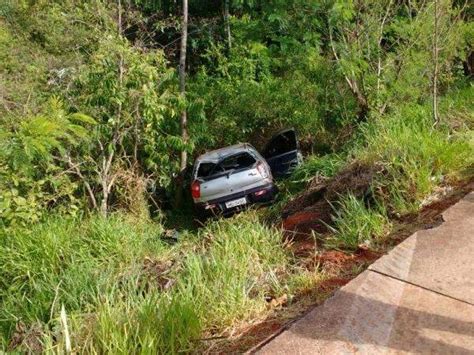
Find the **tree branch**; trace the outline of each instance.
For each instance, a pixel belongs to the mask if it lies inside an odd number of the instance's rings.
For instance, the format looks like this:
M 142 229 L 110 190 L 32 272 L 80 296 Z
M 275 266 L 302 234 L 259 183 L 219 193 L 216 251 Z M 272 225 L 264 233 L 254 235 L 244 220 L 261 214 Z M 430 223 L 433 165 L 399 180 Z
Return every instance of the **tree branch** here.
M 92 189 L 90 185 L 81 172 L 79 168 L 79 164 L 74 164 L 70 156 L 66 154 L 67 160 L 67 162 L 69 166 L 83 182 L 86 189 L 88 193 L 94 209 L 97 209 L 97 201 L 95 197 Z

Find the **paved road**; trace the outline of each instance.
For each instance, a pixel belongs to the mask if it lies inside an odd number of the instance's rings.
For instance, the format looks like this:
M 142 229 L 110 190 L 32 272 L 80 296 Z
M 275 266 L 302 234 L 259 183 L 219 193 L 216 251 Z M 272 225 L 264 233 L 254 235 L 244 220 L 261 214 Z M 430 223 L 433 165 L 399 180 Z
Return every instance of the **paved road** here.
M 474 191 L 443 213 L 444 223 L 435 228 L 417 232 L 376 262 L 367 270 L 337 292 L 334 296 L 299 320 L 288 329 L 260 349 L 260 354 L 345 354 L 349 353 L 374 354 L 420 353 L 441 354 L 474 354 Z

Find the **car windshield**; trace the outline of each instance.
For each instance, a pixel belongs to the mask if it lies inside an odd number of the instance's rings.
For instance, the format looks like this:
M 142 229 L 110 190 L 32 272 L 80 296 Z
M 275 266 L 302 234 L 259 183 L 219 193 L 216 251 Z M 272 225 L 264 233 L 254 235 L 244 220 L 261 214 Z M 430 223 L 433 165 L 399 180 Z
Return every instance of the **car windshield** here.
M 256 161 L 253 156 L 246 152 L 242 152 L 227 157 L 222 160 L 218 163 L 206 162 L 201 162 L 198 169 L 197 173 L 197 177 L 205 179 L 228 173 L 233 171 L 247 168 L 253 165 Z

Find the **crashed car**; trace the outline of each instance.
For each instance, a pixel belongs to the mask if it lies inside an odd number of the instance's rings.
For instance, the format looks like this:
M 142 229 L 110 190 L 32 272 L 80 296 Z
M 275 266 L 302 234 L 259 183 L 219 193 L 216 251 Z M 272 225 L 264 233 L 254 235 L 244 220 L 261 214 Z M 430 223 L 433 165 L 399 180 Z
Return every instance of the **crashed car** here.
M 263 203 L 273 201 L 278 190 L 273 178 L 288 175 L 301 162 L 302 158 L 299 148 L 295 131 L 291 129 L 286 129 L 273 136 L 261 154 L 250 144 L 244 143 L 231 146 L 208 152 L 198 157 L 195 162 L 192 174 L 191 193 L 197 212 L 202 215 L 223 214 L 228 214 L 254 203 Z

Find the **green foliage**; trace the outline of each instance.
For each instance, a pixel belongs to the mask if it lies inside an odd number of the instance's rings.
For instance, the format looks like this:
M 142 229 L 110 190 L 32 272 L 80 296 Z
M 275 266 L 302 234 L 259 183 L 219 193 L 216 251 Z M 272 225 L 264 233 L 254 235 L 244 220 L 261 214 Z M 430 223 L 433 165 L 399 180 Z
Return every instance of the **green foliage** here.
M 40 219 L 48 205 L 55 205 L 68 204 L 67 208 L 72 215 L 76 212 L 80 204 L 75 195 L 76 185 L 63 173 L 63 169 L 58 166 L 57 161 L 64 157 L 68 149 L 88 140 L 87 127 L 93 127 L 95 123 L 93 119 L 85 115 L 73 114 L 66 113 L 60 100 L 52 97 L 41 114 L 24 118 L 18 121 L 12 121 L 10 125 L 0 128 L 0 155 L 1 159 L 0 168 L 0 226 L 5 227 L 25 226 Z
M 276 272 L 283 269 L 288 262 L 288 258 L 282 248 L 281 236 L 276 230 L 270 229 L 260 224 L 255 214 L 250 213 L 238 216 L 232 219 L 215 221 L 201 231 L 198 236 L 190 236 L 177 246 L 178 256 L 177 265 L 170 277 L 175 280 L 175 284 L 170 292 L 160 295 L 152 289 L 146 296 L 127 293 L 127 297 L 107 297 L 98 310 L 98 321 L 90 331 L 94 333 L 92 342 L 88 344 L 89 350 L 121 352 L 146 350 L 162 353 L 174 353 L 196 349 L 200 344 L 196 342 L 204 329 L 224 330 L 235 322 L 243 320 L 265 310 L 264 293 L 280 288 Z
M 165 186 L 169 183 L 170 175 L 178 169 L 172 158 L 184 147 L 177 135 L 178 131 L 176 126 L 177 118 L 174 102 L 176 98 L 173 94 L 173 88 L 170 84 L 174 76 L 172 71 L 167 68 L 167 63 L 161 51 L 146 51 L 132 46 L 122 38 L 111 36 L 98 40 L 97 49 L 80 71 L 74 82 L 74 101 L 73 106 L 77 111 L 86 113 L 99 121 L 94 133 L 95 138 L 86 150 L 79 152 L 78 160 L 91 157 L 90 163 L 101 159 L 106 154 L 96 142 L 100 141 L 105 151 L 116 153 L 116 161 L 122 161 L 124 155 L 133 156 L 136 164 L 139 158 L 144 169 L 149 169 L 155 173 L 160 185 Z M 92 165 L 89 170 L 96 170 Z
M 151 253 L 161 253 L 163 247 L 158 238 L 161 232 L 161 227 L 129 220 L 124 215 L 115 215 L 106 220 L 96 217 L 84 221 L 59 218 L 50 218 L 47 222 L 38 225 L 30 230 L 15 230 L 1 234 L 0 239 L 1 256 L 0 289 L 2 332 L 6 337 L 13 330 L 16 323 L 20 320 L 28 325 L 38 320 L 45 323 L 56 320 L 62 303 L 69 312 L 86 310 L 89 304 L 102 294 L 106 294 L 118 286 L 125 272 L 131 280 L 136 280 L 143 258 Z
M 15 4 L 4 10 L 8 16 L 0 20 L 0 73 L 3 85 L 0 97 L 0 112 L 6 113 L 4 123 L 0 123 L 0 131 L 15 131 L 17 138 L 22 140 L 24 154 L 10 154 L 9 165 L 16 165 L 23 157 L 42 154 L 43 165 L 48 164 L 48 169 L 62 175 L 62 186 L 68 178 L 78 185 L 67 190 L 81 201 L 81 207 L 98 205 L 109 198 L 110 191 L 104 191 L 105 184 L 110 186 L 107 190 L 124 192 L 126 188 L 114 186 L 121 169 L 145 170 L 154 175 L 160 187 L 168 185 L 177 166 L 173 159 L 183 147 L 176 122 L 176 108 L 180 105 L 173 94 L 173 71 L 169 67 L 162 51 L 135 46 L 117 32 L 117 3 L 80 2 L 70 1 Z M 63 128 L 58 120 L 54 127 L 42 108 L 53 95 L 63 100 L 64 115 L 76 122 L 76 127 Z M 45 206 L 57 206 L 45 197 L 37 195 L 33 211 Z M 52 159 L 48 152 L 54 147 L 64 159 Z M 65 146 L 57 140 L 72 139 L 76 142 Z M 127 16 L 128 21 L 135 21 L 133 10 Z M 96 125 L 92 126 L 88 117 L 94 117 Z M 108 161 L 111 156 L 111 163 L 104 168 L 103 161 Z M 77 132 L 83 126 L 87 126 L 87 131 Z M 123 198 L 120 193 L 116 193 L 115 199 Z M 92 203 L 91 194 L 95 195 L 96 203 Z M 50 193 L 50 186 L 46 185 L 45 192 Z M 4 139 L 8 146 L 12 140 Z
M 335 226 L 330 228 L 333 230 L 333 235 L 327 242 L 327 246 L 344 249 L 355 250 L 361 245 L 374 248 L 378 242 L 390 232 L 391 224 L 382 205 L 376 205 L 371 208 L 366 206 L 364 202 L 349 194 L 340 201 L 337 206 L 334 206 L 335 212 L 333 219 Z
M 345 95 L 344 87 L 338 86 L 338 81 L 343 78 L 334 74 L 334 68 L 330 60 L 320 53 L 320 44 L 318 31 L 320 23 L 318 18 L 311 19 L 302 15 L 295 7 L 301 6 L 307 11 L 319 11 L 317 4 L 283 3 L 268 8 L 269 16 L 264 18 L 245 16 L 233 19 L 233 45 L 230 50 L 224 45 L 211 45 L 203 55 L 204 61 L 192 83 L 191 100 L 204 100 L 203 111 L 191 125 L 196 146 L 216 146 L 248 140 L 258 146 L 262 140 L 281 127 L 293 126 L 298 129 L 302 136 L 310 135 L 318 142 L 318 146 L 334 147 L 332 138 L 343 125 L 354 116 L 355 107 L 352 98 Z M 301 27 L 288 26 L 289 22 Z M 306 26 L 304 32 L 298 30 Z M 226 132 L 225 136 L 219 132 Z
M 291 182 L 298 185 L 302 184 L 306 184 L 316 177 L 329 178 L 333 177 L 340 170 L 343 165 L 345 161 L 342 155 L 333 153 L 335 154 L 328 154 L 321 156 L 316 156 L 312 155 L 307 158 L 293 173 L 291 177 Z
M 72 75 L 77 72 L 78 67 L 87 55 L 95 50 L 97 36 L 106 36 L 114 25 L 109 16 L 111 11 L 103 3 L 92 1 L 82 1 L 68 0 L 66 1 L 2 1 L 0 9 L 0 75 L 2 86 L 0 98 L 0 113 L 7 113 L 24 114 L 30 112 L 36 113 L 41 106 L 54 94 L 61 96 L 68 91 Z
M 255 313 L 265 309 L 265 305 L 262 301 L 266 293 L 274 294 L 281 287 L 275 273 L 279 270 L 283 270 L 288 261 L 288 257 L 283 250 L 281 234 L 275 229 L 267 227 L 260 223 L 255 213 L 246 213 L 229 220 L 220 220 L 212 223 L 199 233 L 198 253 L 188 255 L 183 262 L 183 270 L 177 282 L 178 292 L 193 302 L 206 327 L 213 327 L 224 328 Z
M 336 1 L 321 2 L 296 0 L 267 3 L 256 1 L 230 1 L 232 46 L 227 43 L 221 14 L 204 0 L 190 6 L 192 22 L 189 35 L 187 100 L 178 99 L 175 70 L 180 7 L 173 2 L 125 1 L 121 3 L 122 23 L 118 26 L 118 2 L 68 1 L 4 3 L 0 25 L 0 69 L 2 84 L 0 111 L 7 119 L 2 118 L 1 131 L 10 131 L 11 122 L 43 113 L 41 107 L 54 95 L 62 99 L 66 114 L 81 112 L 95 119 L 98 125 L 88 128 L 88 140 L 69 147 L 66 152 L 76 168 L 66 174 L 77 186 L 83 205 L 95 206 L 90 195 L 95 195 L 96 203 L 115 201 L 115 206 L 123 206 L 130 198 L 123 195 L 127 189 L 117 177 L 124 170 L 132 170 L 154 184 L 147 187 L 173 189 L 173 176 L 177 172 L 180 150 L 186 150 L 193 156 L 205 150 L 240 141 L 249 141 L 259 147 L 269 135 L 281 127 L 294 126 L 316 154 L 339 151 L 342 144 L 348 142 L 360 118 L 367 114 L 374 119 L 406 102 L 423 103 L 431 94 L 431 26 L 433 7 L 428 3 L 401 4 L 391 1 L 350 2 Z M 461 9 L 447 0 L 440 3 L 440 93 L 447 90 L 463 76 L 459 64 L 468 54 L 472 26 L 463 20 Z M 190 139 L 186 146 L 181 139 L 178 114 L 184 107 L 188 110 Z M 28 145 L 35 148 L 27 154 L 37 154 L 57 144 L 55 137 L 39 137 Z M 39 118 L 34 121 L 16 122 L 14 126 L 39 131 L 50 124 Z M 65 165 L 50 162 L 53 171 L 65 170 Z M 111 157 L 111 166 L 102 167 Z M 10 155 L 18 160 L 22 156 Z
M 163 353 L 173 353 L 196 350 L 201 346 L 197 341 L 205 331 L 222 332 L 234 324 L 259 315 L 267 310 L 266 295 L 277 296 L 303 287 L 319 280 L 316 274 L 297 277 L 300 272 L 291 265 L 291 259 L 284 247 L 281 233 L 260 223 L 256 214 L 251 211 L 229 219 L 214 221 L 196 235 L 184 235 L 181 241 L 173 247 L 164 245 L 159 237 L 163 231 L 161 226 L 120 214 L 111 215 L 108 219 L 95 216 L 84 219 L 52 218 L 34 228 L 1 235 L 0 308 L 2 340 L 5 344 L 19 322 L 28 327 L 40 322 L 40 335 L 45 350 L 62 351 L 64 342 L 59 325 L 59 313 L 62 305 L 66 308 L 73 347 L 76 351 L 121 353 L 147 351 Z M 171 280 L 169 289 L 163 289 L 163 280 Z
M 383 120 L 372 121 L 363 128 L 364 144 L 353 151 L 354 156 L 364 162 L 371 164 L 381 164 L 386 170 L 386 174 L 378 178 L 374 190 L 381 193 L 391 211 L 399 213 L 415 211 L 420 208 L 420 202 L 433 191 L 441 183 L 447 181 L 454 181 L 473 168 L 473 147 L 464 134 L 450 133 L 447 127 L 437 130 L 432 127 L 430 109 L 425 106 L 409 105 L 400 108 L 397 112 Z
M 305 152 L 313 153 L 288 181 L 279 183 L 284 194 L 268 215 L 279 215 L 280 206 L 316 176 L 330 178 L 352 161 L 379 166 L 381 172 L 372 183 L 372 204 L 347 195 L 334 208 L 334 235 L 327 246 L 353 250 L 363 243 L 373 246 L 390 230 L 389 216 L 416 211 L 438 187 L 474 175 L 472 89 L 467 58 L 472 49 L 473 28 L 469 10 L 450 0 L 439 0 L 439 110 L 442 124 L 433 128 L 431 103 L 433 74 L 433 2 L 308 0 L 274 1 L 242 0 L 230 1 L 230 34 L 219 10 L 212 1 L 201 0 L 190 3 L 186 98 L 178 96 L 177 65 L 181 9 L 179 2 L 139 0 L 125 1 L 0 1 L 0 312 L 1 346 L 5 348 L 16 326 L 34 329 L 38 323 L 45 351 L 64 352 L 64 340 L 58 318 L 61 305 L 65 305 L 75 352 L 168 353 L 200 351 L 198 339 L 205 335 L 222 333 L 237 323 L 262 315 L 266 308 L 264 296 L 307 289 L 323 277 L 319 273 L 297 269 L 284 248 L 279 231 L 260 223 L 256 211 L 214 222 L 170 248 L 157 239 L 163 228 L 140 219 L 148 214 L 148 200 L 159 208 L 166 205 L 160 198 L 170 194 L 182 149 L 192 157 L 208 149 L 247 140 L 259 149 L 272 133 L 282 127 L 296 127 Z M 88 214 L 93 206 L 105 213 L 122 208 L 136 213 L 135 218 L 113 213 L 107 220 Z M 186 145 L 181 138 L 179 112 L 187 109 L 190 138 Z M 161 285 L 163 278 L 173 281 L 171 288 Z M 17 350 L 28 352 L 27 343 Z M 163 272 L 161 264 L 172 265 Z
M 202 331 L 200 321 L 196 314 L 195 306 L 189 300 L 177 297 L 170 298 L 160 297 L 158 293 L 154 292 L 145 295 L 137 294 L 130 288 L 120 293 L 115 297 L 106 296 L 104 300 L 97 306 L 97 319 L 92 329 L 85 329 L 85 324 L 78 324 L 78 327 L 84 327 L 83 331 L 92 337 L 84 344 L 78 344 L 78 348 L 88 352 L 113 352 L 118 354 L 141 353 L 159 353 L 176 354 L 182 352 L 188 352 L 195 348 Z

